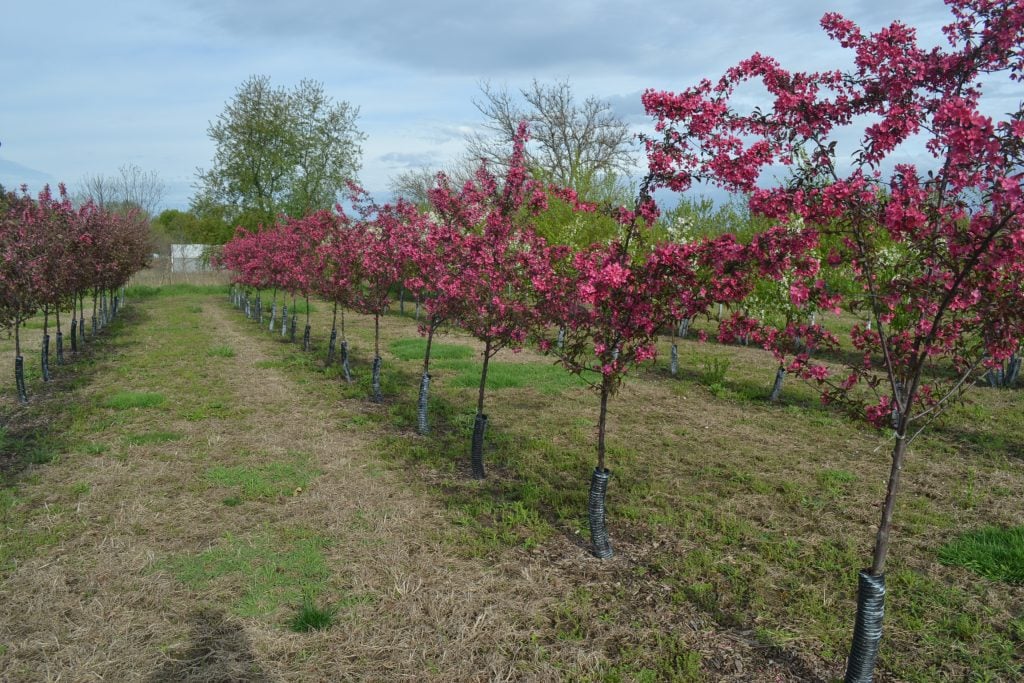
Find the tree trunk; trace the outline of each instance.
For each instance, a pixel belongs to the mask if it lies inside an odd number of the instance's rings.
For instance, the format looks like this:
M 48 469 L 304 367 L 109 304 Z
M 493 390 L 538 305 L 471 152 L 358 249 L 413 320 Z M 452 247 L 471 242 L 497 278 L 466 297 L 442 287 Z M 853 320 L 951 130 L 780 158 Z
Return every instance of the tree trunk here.
M 84 305 L 86 293 L 82 291 L 79 296 L 79 342 L 84 348 L 86 341 L 85 316 L 85 310 Z
M 773 403 L 778 401 L 780 397 L 786 372 L 784 367 L 780 365 L 777 369 L 773 386 L 768 400 Z
M 485 341 L 485 348 L 483 356 L 483 362 L 480 382 L 478 394 L 477 410 L 477 414 L 483 414 L 486 379 L 491 351 L 492 344 L 490 340 Z
M 326 365 L 331 365 L 333 361 L 336 349 L 337 335 L 337 313 L 338 305 L 336 300 L 333 305 L 332 327 L 326 361 Z
M 882 623 L 884 615 L 885 581 L 885 563 L 889 549 L 893 514 L 908 443 L 906 435 L 909 413 L 909 406 L 898 418 L 896 426 L 896 441 L 893 448 L 891 468 L 881 520 L 878 528 L 871 569 L 860 573 L 857 614 L 852 644 L 844 683 L 871 683 L 882 634 Z M 907 400 L 908 407 L 913 397 Z
M 417 430 L 419 434 L 425 435 L 429 432 L 428 405 L 429 385 L 431 377 L 429 373 L 430 356 L 433 336 L 436 328 L 436 319 L 432 319 L 429 326 L 419 393 L 418 397 L 417 412 Z
M 483 462 L 483 446 L 488 418 L 484 412 L 484 400 L 487 374 L 492 345 L 491 340 L 486 340 L 477 403 L 477 412 L 474 423 L 474 430 L 471 445 L 471 464 L 472 474 L 475 479 L 484 479 L 486 475 Z
M 275 287 L 273 291 L 272 301 L 272 305 L 268 329 L 272 334 L 275 330 L 277 310 L 277 302 L 276 304 L 277 291 Z
M 380 317 L 379 313 L 374 313 L 374 331 L 375 335 L 374 340 L 374 348 L 375 356 L 379 358 L 380 352 L 380 330 L 379 321 Z
M 77 329 L 76 304 L 77 297 L 73 296 L 72 299 L 72 311 L 70 331 L 70 335 L 71 351 L 76 354 L 78 350 Z
M 882 576 L 890 543 L 890 534 L 892 526 L 892 519 L 901 475 L 907 447 L 906 431 L 907 418 L 903 415 L 898 426 L 895 445 L 893 449 L 892 462 L 883 511 L 876 538 L 871 573 L 876 576 Z
M 20 343 L 20 329 L 21 319 L 15 319 L 15 340 L 16 344 L 15 373 L 16 385 L 19 403 L 24 404 L 28 404 L 28 398 L 24 376 L 24 360 L 21 354 Z
M 592 475 L 590 490 L 588 498 L 588 516 L 594 555 L 601 559 L 605 559 L 613 555 L 613 550 L 607 533 L 605 504 L 608 481 L 610 477 L 610 472 L 605 466 L 605 441 L 608 397 L 610 393 L 609 379 L 603 378 L 602 382 L 600 408 L 598 428 L 598 463 Z
M 49 382 L 51 378 L 49 370 L 49 354 L 50 338 L 48 333 L 49 317 L 49 306 L 44 304 L 44 326 L 41 350 L 41 375 L 44 382 Z
M 289 340 L 291 343 L 295 343 L 296 332 L 297 322 L 297 308 L 293 299 L 292 315 L 291 316 L 289 330 Z

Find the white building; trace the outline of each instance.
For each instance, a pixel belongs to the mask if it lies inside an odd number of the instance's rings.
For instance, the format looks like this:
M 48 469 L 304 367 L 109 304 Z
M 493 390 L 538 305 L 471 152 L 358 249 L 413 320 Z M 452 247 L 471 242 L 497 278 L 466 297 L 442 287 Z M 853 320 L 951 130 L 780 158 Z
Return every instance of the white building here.
M 204 272 L 214 270 L 210 267 L 207 253 L 208 245 L 198 244 L 172 244 L 170 252 L 171 257 L 170 272 Z

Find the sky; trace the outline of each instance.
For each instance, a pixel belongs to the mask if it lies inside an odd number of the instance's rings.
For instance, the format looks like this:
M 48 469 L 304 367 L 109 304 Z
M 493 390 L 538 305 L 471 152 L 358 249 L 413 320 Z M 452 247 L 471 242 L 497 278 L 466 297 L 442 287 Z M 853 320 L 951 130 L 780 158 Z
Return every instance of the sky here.
M 158 173 L 166 187 L 164 208 L 187 208 L 198 168 L 208 168 L 215 150 L 206 129 L 250 75 L 268 75 L 273 85 L 291 88 L 305 77 L 322 82 L 329 97 L 359 107 L 358 127 L 366 134 L 359 180 L 377 198 L 387 198 L 390 177 L 409 168 L 441 165 L 462 153 L 466 134 L 480 127 L 483 118 L 474 105 L 483 82 L 515 91 L 532 83 L 568 80 L 579 101 L 593 95 L 605 100 L 637 132 L 652 131 L 652 122 L 643 112 L 639 97 L 647 87 L 679 91 L 705 77 L 715 79 L 728 67 L 757 51 L 775 57 L 789 70 L 849 66 L 849 54 L 828 40 L 818 23 L 824 11 L 838 11 L 872 32 L 896 19 L 917 27 L 923 45 L 941 44 L 940 27 L 950 19 L 942 0 L 797 0 L 769 3 L 762 0 L 652 0 L 642 3 L 583 0 L 495 2 L 461 0 L 352 2 L 257 0 L 52 0 L 45 3 L 8 3 L 0 27 L 0 72 L 5 73 L 0 110 L 0 183 L 9 188 L 65 182 L 73 192 L 86 176 L 114 176 L 125 163 Z

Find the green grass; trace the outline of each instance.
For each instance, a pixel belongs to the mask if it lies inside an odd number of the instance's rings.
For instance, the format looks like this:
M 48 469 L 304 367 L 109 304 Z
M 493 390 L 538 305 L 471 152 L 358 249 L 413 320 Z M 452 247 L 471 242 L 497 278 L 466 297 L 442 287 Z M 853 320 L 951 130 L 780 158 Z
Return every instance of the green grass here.
M 297 488 L 306 488 L 311 480 L 320 472 L 311 467 L 306 456 L 296 455 L 291 462 L 273 462 L 255 465 L 215 466 L 206 470 L 204 477 L 211 485 L 238 489 L 237 499 L 250 500 L 293 495 Z
M 436 336 L 431 345 L 431 362 L 439 361 L 469 359 L 479 355 L 478 351 L 467 345 L 437 342 Z M 422 362 L 426 348 L 426 339 L 419 337 L 406 338 L 391 342 L 388 346 L 389 351 L 399 359 L 403 361 L 413 361 L 418 360 Z
M 939 559 L 944 564 L 965 567 L 989 579 L 1014 584 L 1024 584 L 1024 526 L 1006 528 L 991 526 L 977 531 L 965 534 L 942 547 L 939 552 Z
M 319 595 L 325 588 L 331 572 L 322 551 L 328 546 L 328 539 L 307 529 L 295 528 L 277 531 L 266 530 L 246 538 L 227 533 L 218 546 L 197 555 L 176 557 L 166 565 L 177 579 L 198 590 L 223 590 L 235 597 L 233 610 L 241 616 L 265 616 L 284 606 L 293 605 L 309 596 Z
M 183 283 L 156 286 L 148 285 L 133 285 L 126 288 L 125 295 L 129 302 L 133 299 L 150 299 L 160 297 L 206 295 L 214 294 L 226 296 L 227 287 L 223 285 L 208 284 L 206 285 Z
M 165 443 L 177 441 L 183 438 L 182 434 L 176 432 L 162 431 L 128 434 L 124 436 L 125 443 L 130 446 L 140 446 Z
M 166 398 L 163 394 L 158 393 L 142 392 L 120 391 L 106 398 L 101 405 L 106 408 L 110 408 L 118 410 L 126 410 L 136 408 L 149 408 L 159 406 L 165 402 Z
M 290 628 L 297 632 L 307 632 L 315 630 L 323 630 L 331 627 L 334 623 L 337 610 L 333 607 L 319 607 L 308 594 L 303 596 L 303 602 L 298 612 L 289 623 Z
M 234 349 L 229 346 L 222 345 L 212 347 L 207 351 L 207 355 L 213 357 L 233 358 L 235 355 Z
M 568 389 L 586 386 L 585 380 L 568 372 L 560 366 L 534 363 L 516 363 L 491 361 L 488 366 L 488 371 L 486 387 L 488 391 L 516 388 L 530 388 L 546 395 L 556 395 Z M 463 388 L 475 388 L 479 387 L 482 364 L 474 360 L 451 360 L 432 364 L 437 371 L 453 371 L 455 376 L 443 380 L 448 386 Z

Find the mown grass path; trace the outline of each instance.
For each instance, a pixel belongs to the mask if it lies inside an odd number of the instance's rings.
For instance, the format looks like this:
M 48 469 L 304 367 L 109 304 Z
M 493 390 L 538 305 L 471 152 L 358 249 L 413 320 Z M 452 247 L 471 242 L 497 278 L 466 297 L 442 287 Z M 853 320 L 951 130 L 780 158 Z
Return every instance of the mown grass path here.
M 52 462 L 31 466 L 5 494 L 0 619 L 0 680 L 289 681 L 364 680 L 725 680 L 806 680 L 807 671 L 796 664 L 777 662 L 742 631 L 720 628 L 686 603 L 676 605 L 670 623 L 646 621 L 644 611 L 659 599 L 626 558 L 601 563 L 561 535 L 547 540 L 541 554 L 513 547 L 481 557 L 463 551 L 456 516 L 373 450 L 382 438 L 364 417 L 378 408 L 362 400 L 331 398 L 279 368 L 281 342 L 259 335 L 218 296 L 175 296 L 134 303 L 84 380 L 60 398 L 39 399 L 61 427 L 50 443 Z M 334 614 L 332 628 L 297 633 L 288 626 L 304 602 Z

